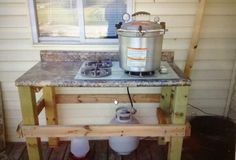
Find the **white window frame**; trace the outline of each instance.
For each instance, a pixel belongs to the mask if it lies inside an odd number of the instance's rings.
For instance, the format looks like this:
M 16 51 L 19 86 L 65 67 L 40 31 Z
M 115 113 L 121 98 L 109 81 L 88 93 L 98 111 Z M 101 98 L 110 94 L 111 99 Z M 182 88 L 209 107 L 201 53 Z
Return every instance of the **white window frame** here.
M 104 39 L 106 38 L 90 39 L 85 37 L 85 33 L 84 16 L 84 12 L 80 12 L 83 11 L 83 0 L 78 0 L 77 7 L 79 15 L 79 24 L 78 24 L 80 27 L 80 37 L 77 38 L 73 37 L 39 37 L 39 33 L 37 20 L 36 4 L 35 0 L 29 0 L 29 8 L 31 24 L 32 35 L 32 39 L 34 44 L 116 44 L 118 43 L 118 39 Z M 127 13 L 129 13 L 131 15 L 134 9 L 134 0 L 127 0 Z

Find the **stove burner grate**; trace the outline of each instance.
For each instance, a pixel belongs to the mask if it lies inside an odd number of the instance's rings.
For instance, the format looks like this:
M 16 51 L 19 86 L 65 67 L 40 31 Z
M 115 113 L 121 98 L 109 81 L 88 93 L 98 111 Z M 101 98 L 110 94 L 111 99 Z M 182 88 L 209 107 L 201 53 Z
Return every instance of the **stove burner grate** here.
M 111 74 L 112 61 L 108 59 L 104 59 L 106 60 L 89 61 L 84 62 L 84 64 L 82 68 L 81 67 L 81 72 L 80 72 L 82 76 L 92 78 L 96 78 L 105 77 L 111 75 L 112 73 Z
M 81 74 L 86 77 L 94 78 L 105 77 L 111 75 L 111 68 L 105 68 L 89 67 L 85 67 L 81 69 Z
M 131 76 L 140 77 L 146 77 L 153 76 L 155 73 L 155 71 L 140 72 L 126 71 L 125 71 L 125 73 Z
M 85 62 L 85 67 L 90 67 L 105 68 L 111 68 L 112 66 L 112 61 L 110 60 L 100 60 L 96 61 L 91 61 Z

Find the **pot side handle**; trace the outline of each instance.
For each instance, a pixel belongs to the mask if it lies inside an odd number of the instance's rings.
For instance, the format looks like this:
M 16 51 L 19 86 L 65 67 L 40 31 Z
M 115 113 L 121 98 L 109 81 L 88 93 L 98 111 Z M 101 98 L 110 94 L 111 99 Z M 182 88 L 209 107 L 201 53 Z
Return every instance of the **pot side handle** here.
M 140 12 L 134 12 L 136 13 L 132 14 L 132 17 L 135 17 L 139 15 L 146 15 L 150 16 L 151 14 L 148 12 L 142 11 L 138 11 Z

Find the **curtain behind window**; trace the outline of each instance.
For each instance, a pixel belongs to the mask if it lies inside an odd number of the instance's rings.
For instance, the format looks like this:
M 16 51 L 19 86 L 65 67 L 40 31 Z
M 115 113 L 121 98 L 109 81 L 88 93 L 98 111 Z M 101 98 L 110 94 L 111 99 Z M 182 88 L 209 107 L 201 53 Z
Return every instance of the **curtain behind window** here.
M 84 7 L 85 31 L 85 37 L 88 38 L 117 38 L 116 30 L 115 25 L 116 24 L 122 21 L 122 15 L 127 12 L 127 4 L 126 0 L 84 0 L 83 3 Z

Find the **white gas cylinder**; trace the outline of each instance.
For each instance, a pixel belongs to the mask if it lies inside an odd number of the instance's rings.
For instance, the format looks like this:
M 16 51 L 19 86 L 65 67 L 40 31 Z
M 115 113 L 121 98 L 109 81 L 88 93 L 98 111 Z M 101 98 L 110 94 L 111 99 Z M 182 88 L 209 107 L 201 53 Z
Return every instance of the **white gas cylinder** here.
M 110 137 L 109 140 L 109 144 L 112 149 L 120 155 L 128 155 L 138 147 L 139 141 L 138 137 L 126 136 L 122 137 L 118 136 L 120 137 Z M 134 117 L 133 117 L 129 107 L 118 107 L 116 111 L 116 117 L 111 120 L 111 124 L 137 124 L 139 123 L 137 119 Z
M 78 158 L 82 158 L 86 156 L 86 155 L 89 151 L 90 147 L 89 146 L 89 142 L 87 138 L 81 137 L 83 138 L 72 138 L 71 141 L 71 152 L 74 156 Z

